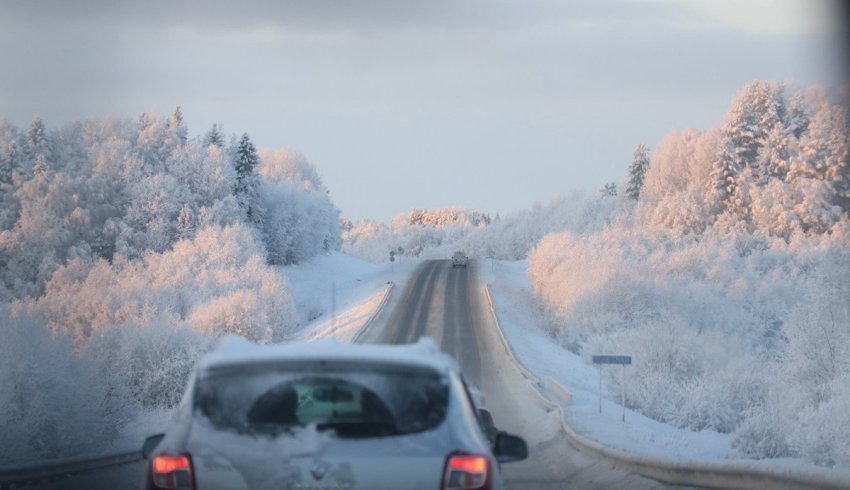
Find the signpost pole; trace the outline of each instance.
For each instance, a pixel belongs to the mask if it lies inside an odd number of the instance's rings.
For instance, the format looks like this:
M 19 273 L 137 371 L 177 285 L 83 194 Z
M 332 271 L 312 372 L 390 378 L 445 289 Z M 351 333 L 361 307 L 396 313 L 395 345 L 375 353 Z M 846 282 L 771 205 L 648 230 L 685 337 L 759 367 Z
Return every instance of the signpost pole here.
M 622 422 L 625 423 L 625 364 L 623 364 L 621 387 L 621 395 L 622 415 Z
M 602 385 L 602 366 L 598 366 L 599 378 L 599 386 L 598 390 L 599 398 L 599 412 L 601 415 L 602 403 L 602 397 L 601 393 Z
M 592 355 L 592 362 L 594 364 L 599 365 L 599 412 L 601 415 L 602 401 L 601 391 L 602 387 L 602 364 L 618 364 L 623 366 L 621 382 L 621 394 L 622 418 L 623 424 L 625 421 L 625 385 L 626 381 L 625 366 L 632 363 L 632 359 L 631 356 L 623 355 Z

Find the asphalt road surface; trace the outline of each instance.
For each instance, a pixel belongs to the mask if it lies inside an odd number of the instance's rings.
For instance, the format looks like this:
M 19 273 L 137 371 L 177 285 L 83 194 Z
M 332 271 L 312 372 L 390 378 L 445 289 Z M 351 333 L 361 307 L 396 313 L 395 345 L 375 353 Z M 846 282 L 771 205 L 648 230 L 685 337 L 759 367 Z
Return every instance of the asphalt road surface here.
M 616 469 L 607 463 L 588 457 L 567 443 L 561 431 L 557 412 L 547 410 L 528 381 L 512 363 L 499 337 L 481 285 L 477 282 L 473 261 L 468 268 L 453 268 L 448 260 L 425 261 L 411 276 L 404 290 L 395 293 L 401 295 L 390 302 L 395 306 L 384 313 L 362 337 L 360 341 L 382 343 L 414 343 L 420 336 L 430 336 L 445 351 L 457 359 L 468 382 L 478 387 L 485 397 L 484 405 L 492 412 L 497 427 L 525 438 L 529 447 L 529 459 L 522 462 L 506 464 L 502 467 L 508 488 L 520 490 L 577 488 L 582 489 L 639 489 L 678 488 Z

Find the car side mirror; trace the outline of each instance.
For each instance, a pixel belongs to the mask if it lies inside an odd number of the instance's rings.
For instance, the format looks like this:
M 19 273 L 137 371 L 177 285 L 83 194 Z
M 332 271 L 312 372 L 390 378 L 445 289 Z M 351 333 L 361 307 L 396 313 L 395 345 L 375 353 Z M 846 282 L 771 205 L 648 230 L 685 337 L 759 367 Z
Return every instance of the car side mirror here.
M 504 463 L 525 460 L 528 456 L 528 451 L 526 442 L 520 437 L 503 432 L 499 432 L 496 436 L 494 447 L 494 454 L 496 458 L 500 463 Z
M 144 459 L 149 459 L 150 456 L 165 436 L 165 434 L 156 434 L 146 438 L 141 449 L 142 455 Z

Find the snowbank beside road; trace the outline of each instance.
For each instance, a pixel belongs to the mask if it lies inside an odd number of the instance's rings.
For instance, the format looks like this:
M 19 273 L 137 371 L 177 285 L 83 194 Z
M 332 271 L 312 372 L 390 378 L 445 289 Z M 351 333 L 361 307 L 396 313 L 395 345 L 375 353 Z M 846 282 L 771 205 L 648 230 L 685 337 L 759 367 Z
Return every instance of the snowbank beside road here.
M 568 422 L 580 434 L 613 447 L 645 455 L 682 460 L 716 460 L 739 459 L 743 456 L 731 446 L 732 436 L 711 431 L 692 432 L 655 421 L 627 409 L 624 424 L 621 420 L 622 410 L 619 404 L 620 392 L 610 393 L 603 384 L 602 414 L 599 414 L 598 385 L 599 372 L 587 360 L 565 349 L 546 333 L 551 320 L 546 317 L 534 296 L 526 274 L 526 262 L 481 261 L 482 277 L 489 283 L 497 315 L 507 338 L 520 361 L 541 379 L 554 378 L 572 393 L 572 403 L 565 409 Z M 777 462 L 783 464 L 799 461 L 785 459 Z M 622 369 L 617 365 L 605 369 Z
M 317 256 L 301 264 L 279 268 L 289 280 L 293 297 L 300 317 L 300 326 L 294 340 L 316 340 L 320 338 L 333 338 L 350 342 L 382 303 L 389 284 L 403 282 L 420 261 L 404 259 L 394 264 L 372 264 L 343 253 L 336 252 L 329 255 Z

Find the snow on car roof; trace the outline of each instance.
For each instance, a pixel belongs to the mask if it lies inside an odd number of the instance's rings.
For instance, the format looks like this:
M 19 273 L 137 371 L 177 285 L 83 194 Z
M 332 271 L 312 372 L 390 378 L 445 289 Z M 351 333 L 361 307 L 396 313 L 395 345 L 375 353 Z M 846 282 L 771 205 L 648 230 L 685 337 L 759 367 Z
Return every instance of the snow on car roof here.
M 330 339 L 325 339 L 309 342 L 295 342 L 266 345 L 259 345 L 239 336 L 227 335 L 220 339 L 213 350 L 202 358 L 198 366 L 200 369 L 275 361 L 305 361 L 314 360 L 370 362 L 412 366 L 427 367 L 443 372 L 459 370 L 456 361 L 449 355 L 441 352 L 433 340 L 426 337 L 413 344 L 395 345 L 353 344 Z

